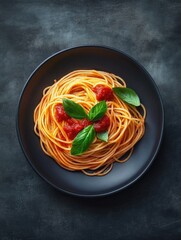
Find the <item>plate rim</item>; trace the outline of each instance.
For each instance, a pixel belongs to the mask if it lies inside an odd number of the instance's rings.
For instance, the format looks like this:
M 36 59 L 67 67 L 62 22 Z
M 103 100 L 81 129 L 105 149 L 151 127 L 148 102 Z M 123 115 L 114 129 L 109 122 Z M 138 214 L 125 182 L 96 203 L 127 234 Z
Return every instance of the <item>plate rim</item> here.
M 28 162 L 35 172 L 46 182 L 56 189 L 66 194 L 78 197 L 91 198 L 103 197 L 108 196 L 121 191 L 127 188 L 136 182 L 145 174 L 152 164 L 156 157 L 159 151 L 163 138 L 163 136 L 165 121 L 164 107 L 160 91 L 157 85 L 152 77 L 143 65 L 131 56 L 121 50 L 116 49 L 116 48 L 104 45 L 80 45 L 72 47 L 63 49 L 52 54 L 41 62 L 32 72 L 27 79 L 24 84 L 19 96 L 16 111 L 16 131 L 19 143 L 21 147 L 22 151 Z M 20 108 L 23 96 L 27 87 L 33 76 L 41 67 L 42 66 L 51 59 L 58 55 L 68 51 L 71 51 L 79 48 L 100 48 L 109 50 L 127 57 L 130 60 L 142 70 L 148 77 L 153 85 L 158 97 L 161 109 L 161 127 L 158 144 L 151 159 L 144 169 L 132 180 L 123 186 L 113 190 L 104 193 L 92 194 L 84 194 L 72 192 L 61 188 L 57 186 L 46 178 L 39 170 L 37 170 L 26 152 L 24 146 L 23 141 L 22 141 L 20 132 L 19 125 Z

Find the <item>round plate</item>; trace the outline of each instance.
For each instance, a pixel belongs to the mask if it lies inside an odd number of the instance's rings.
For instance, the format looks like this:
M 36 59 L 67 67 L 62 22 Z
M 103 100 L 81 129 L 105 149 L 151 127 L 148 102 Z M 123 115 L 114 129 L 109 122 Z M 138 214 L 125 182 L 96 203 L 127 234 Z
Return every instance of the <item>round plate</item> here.
M 133 59 L 124 53 L 113 49 L 101 46 L 82 46 L 64 50 L 57 53 L 45 60 L 32 74 L 28 80 L 23 90 L 20 98 L 17 116 L 17 131 L 20 143 L 25 154 L 28 160 L 36 172 L 46 181 L 56 188 L 70 194 L 74 195 L 87 197 L 104 196 L 121 190 L 133 183 L 146 171 L 154 159 L 160 146 L 163 131 L 164 119 L 163 107 L 160 95 L 154 82 L 146 70 L 138 63 Z M 45 155 L 40 146 L 39 139 L 34 133 L 33 113 L 36 106 L 39 102 L 42 96 L 42 92 L 45 87 L 52 85 L 54 79 L 59 79 L 66 74 L 77 69 L 93 69 L 106 71 L 121 76 L 126 82 L 128 87 L 132 88 L 137 92 L 141 99 L 147 110 L 146 124 L 146 129 L 144 137 L 138 142 L 130 159 L 124 163 L 115 163 L 111 172 L 106 175 L 101 177 L 95 176 L 87 176 L 80 172 L 74 172 L 68 171 L 62 168 L 49 157 Z

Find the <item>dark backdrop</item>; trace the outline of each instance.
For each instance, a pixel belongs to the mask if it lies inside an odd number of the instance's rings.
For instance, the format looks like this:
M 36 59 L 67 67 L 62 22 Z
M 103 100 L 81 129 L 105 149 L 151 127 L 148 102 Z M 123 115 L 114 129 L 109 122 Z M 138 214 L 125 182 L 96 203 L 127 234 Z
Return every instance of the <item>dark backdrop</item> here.
M 0 0 L 0 7 L 0 108 L 0 193 L 0 240 L 47 239 L 120 239 L 124 240 L 161 239 L 181 239 L 181 123 L 181 115 L 180 54 L 180 21 L 179 15 L 181 8 L 180 0 L 136 1 L 90 1 L 78 0 L 53 1 L 28 0 L 4 1 Z M 165 110 L 165 127 L 162 145 L 158 155 L 148 172 L 138 181 L 126 190 L 105 198 L 95 199 L 82 199 L 69 196 L 55 190 L 45 182 L 35 173 L 27 162 L 22 152 L 17 139 L 15 127 L 15 118 L 19 96 L 24 84 L 34 68 L 50 55 L 62 49 L 85 44 L 101 44 L 116 48 L 127 53 L 139 61 L 153 77 L 160 90 Z

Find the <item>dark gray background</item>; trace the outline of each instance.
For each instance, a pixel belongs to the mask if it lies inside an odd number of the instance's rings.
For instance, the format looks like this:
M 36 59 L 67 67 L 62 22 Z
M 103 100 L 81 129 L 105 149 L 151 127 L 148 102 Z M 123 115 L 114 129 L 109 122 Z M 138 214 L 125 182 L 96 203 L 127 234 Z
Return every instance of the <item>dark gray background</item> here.
M 181 1 L 140 1 L 85 1 L 81 0 L 49 1 L 0 1 L 0 93 L 0 145 L 1 149 L 0 166 L 0 240 L 43 239 L 120 239 L 124 240 L 161 239 L 181 239 L 181 123 L 181 110 L 180 59 L 180 23 Z M 15 125 L 15 120 L 19 96 L 24 85 L 31 72 L 46 58 L 57 51 L 82 44 L 101 44 L 116 48 L 129 54 L 141 63 L 153 77 L 161 92 L 165 110 L 165 129 L 161 149 L 154 163 L 146 174 L 128 189 L 106 198 L 94 199 L 82 199 L 69 196 L 55 190 L 45 182 L 35 173 L 27 162 L 22 152 L 17 139 Z

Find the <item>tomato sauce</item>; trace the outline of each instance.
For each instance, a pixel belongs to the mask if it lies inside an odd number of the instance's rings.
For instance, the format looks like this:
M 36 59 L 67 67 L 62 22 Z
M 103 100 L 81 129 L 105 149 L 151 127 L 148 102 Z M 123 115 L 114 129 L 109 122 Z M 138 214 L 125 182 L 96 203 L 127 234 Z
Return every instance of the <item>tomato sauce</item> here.
M 97 85 L 92 89 L 93 91 L 94 93 L 95 91 L 96 97 L 96 98 L 98 101 L 102 101 L 103 100 L 108 101 L 112 99 L 113 97 L 113 90 L 109 87 L 99 84 Z
M 102 132 L 107 131 L 110 124 L 110 120 L 108 116 L 106 115 L 105 115 L 99 120 L 94 123 L 85 118 L 85 119 L 78 120 L 78 119 L 71 118 L 65 111 L 62 104 L 57 104 L 55 107 L 55 116 L 58 122 L 64 121 L 64 125 L 63 128 L 67 135 L 70 140 L 72 140 L 76 137 L 79 132 L 89 125 L 93 124 L 95 131 L 99 133 Z
M 63 127 L 65 132 L 66 132 L 67 135 L 70 140 L 73 140 L 79 132 L 92 123 L 89 120 L 85 119 L 79 120 L 72 118 L 70 119 L 68 119 L 65 123 L 64 127 Z
M 95 131 L 99 133 L 102 132 L 107 131 L 109 126 L 110 126 L 110 118 L 106 115 L 104 115 L 101 119 L 94 123 L 94 127 Z
M 64 120 L 65 121 L 71 118 L 70 117 L 69 114 L 68 116 L 64 109 L 62 104 L 60 103 L 61 104 L 57 104 L 55 107 L 55 116 L 57 121 L 60 122 Z

